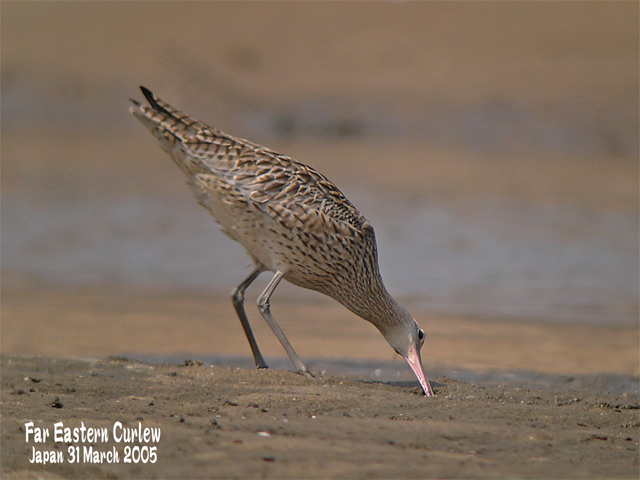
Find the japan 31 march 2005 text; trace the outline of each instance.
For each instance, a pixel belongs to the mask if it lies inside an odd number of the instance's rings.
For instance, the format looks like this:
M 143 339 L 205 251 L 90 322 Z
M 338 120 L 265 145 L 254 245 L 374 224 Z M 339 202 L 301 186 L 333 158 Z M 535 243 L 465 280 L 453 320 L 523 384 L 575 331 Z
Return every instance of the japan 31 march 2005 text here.
M 32 446 L 29 459 L 29 463 L 38 464 L 69 463 L 90 463 L 94 464 L 109 463 L 156 463 L 158 458 L 158 445 L 161 435 L 161 429 L 157 427 L 143 427 L 139 421 L 136 427 L 127 427 L 118 421 L 113 424 L 112 428 L 87 426 L 81 421 L 80 426 L 72 427 L 65 426 L 63 422 L 53 423 L 53 435 L 50 428 L 42 426 L 37 426 L 32 422 L 25 423 L 25 442 L 37 444 Z M 41 448 L 50 440 L 54 442 L 53 448 L 49 449 Z M 105 444 L 110 441 L 116 444 L 100 448 L 99 444 Z M 59 447 L 58 443 L 66 444 L 66 450 Z M 120 449 L 121 444 L 125 446 Z

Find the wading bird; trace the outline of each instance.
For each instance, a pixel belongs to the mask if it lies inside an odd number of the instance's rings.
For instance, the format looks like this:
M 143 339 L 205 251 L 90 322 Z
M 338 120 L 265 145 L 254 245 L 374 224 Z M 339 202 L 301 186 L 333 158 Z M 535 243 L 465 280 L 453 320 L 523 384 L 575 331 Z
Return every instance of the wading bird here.
M 338 301 L 351 311 L 375 326 L 395 351 L 405 359 L 416 376 L 425 394 L 431 396 L 433 391 L 423 372 L 420 351 L 425 340 L 425 334 L 408 311 L 399 305 L 386 290 L 379 271 L 376 241 L 372 226 L 333 183 L 311 167 L 252 142 L 229 135 L 211 127 L 162 101 L 146 88 L 140 87 L 149 105 L 132 100 L 131 113 L 149 129 L 160 146 L 186 175 L 190 187 L 201 205 L 208 209 L 225 234 L 242 245 L 254 261 L 254 270 L 232 291 L 232 301 L 249 343 L 257 368 L 268 368 L 252 332 L 244 307 L 245 290 L 264 271 L 273 272 L 273 277 L 258 299 L 259 311 L 282 345 L 299 373 L 309 375 L 307 368 L 296 353 L 270 311 L 270 297 L 283 279 L 295 285 L 322 293 Z

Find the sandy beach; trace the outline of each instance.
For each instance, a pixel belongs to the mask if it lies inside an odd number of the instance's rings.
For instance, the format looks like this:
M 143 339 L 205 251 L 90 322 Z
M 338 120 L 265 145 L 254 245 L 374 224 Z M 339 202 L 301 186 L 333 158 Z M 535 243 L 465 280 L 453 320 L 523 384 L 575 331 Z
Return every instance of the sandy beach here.
M 426 399 L 412 382 L 379 383 L 341 376 L 320 375 L 311 380 L 290 372 L 201 366 L 139 364 L 119 357 L 96 361 L 4 356 L 2 360 L 3 442 L 3 478 L 255 478 L 463 478 L 635 478 L 637 473 L 638 396 L 615 396 L 587 391 L 520 388 L 505 384 L 481 386 L 439 377 L 432 381 L 438 396 Z M 68 464 L 67 442 L 56 446 L 66 458 L 62 465 L 35 466 L 27 462 L 42 445 L 24 441 L 25 423 L 34 418 L 40 428 L 51 428 L 59 421 L 69 428 L 79 427 L 80 423 L 112 432 L 117 421 L 129 428 L 159 428 L 159 442 L 133 443 L 157 448 L 157 463 L 140 464 Z M 116 448 L 124 459 L 124 444 L 111 439 L 94 447 L 105 452 Z
M 293 373 L 275 338 L 260 321 L 253 324 L 262 349 L 274 370 L 253 370 L 245 339 L 227 298 L 188 294 L 75 291 L 31 288 L 28 295 L 9 292 L 2 301 L 2 466 L 4 478 L 352 478 L 635 478 L 638 471 L 639 420 L 637 326 L 556 325 L 550 322 L 494 320 L 421 315 L 421 321 L 429 333 L 430 344 L 423 351 L 424 368 L 436 391 L 436 398 L 425 398 L 408 367 L 395 357 L 376 330 L 331 302 L 281 303 L 276 310 L 280 323 L 317 378 L 308 379 Z M 99 451 L 119 451 L 120 463 L 69 463 L 67 448 L 90 444 L 69 442 L 39 444 L 25 440 L 25 424 L 31 421 L 46 429 L 59 422 L 71 428 L 83 424 L 112 431 L 114 424 L 160 428 L 161 441 L 131 444 L 157 448 L 157 463 L 124 464 L 124 444 L 112 441 L 92 445 Z M 33 450 L 47 447 L 63 452 L 65 464 L 33 465 Z M 127 359 L 122 353 L 153 362 L 142 363 Z
M 2 2 L 2 217 L 0 477 L 14 478 L 638 478 L 640 433 L 638 289 L 638 4 L 633 2 L 457 3 L 424 2 L 354 3 Z M 271 302 L 275 317 L 316 378 L 296 376 L 278 342 L 256 311 L 255 300 L 268 280 L 266 274 L 247 292 L 247 311 L 259 344 L 272 369 L 256 371 L 228 294 L 247 272 L 248 256 L 222 233 L 192 197 L 180 174 L 128 112 L 128 97 L 140 98 L 140 84 L 217 127 L 264 144 L 313 166 L 332 179 L 375 226 L 385 284 L 427 332 L 422 359 L 437 396 L 424 398 L 410 370 L 374 328 L 328 298 L 282 283 Z M 53 430 L 58 422 L 69 428 L 107 429 L 107 441 L 34 441 L 33 428 Z M 160 441 L 117 441 L 117 431 L 160 431 Z M 117 452 L 118 461 L 70 460 L 90 446 L 97 452 Z M 125 463 L 126 447 L 157 458 Z M 34 455 L 48 455 L 64 463 L 30 463 Z

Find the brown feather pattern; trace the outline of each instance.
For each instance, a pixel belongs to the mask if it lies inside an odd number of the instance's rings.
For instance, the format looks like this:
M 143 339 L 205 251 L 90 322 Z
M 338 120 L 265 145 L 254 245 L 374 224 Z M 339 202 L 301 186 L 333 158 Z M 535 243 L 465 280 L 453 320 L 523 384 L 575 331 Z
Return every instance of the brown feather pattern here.
M 227 235 L 244 246 L 255 262 L 266 270 L 285 272 L 284 279 L 296 285 L 323 293 L 337 300 L 358 315 L 376 325 L 381 331 L 401 321 L 408 313 L 394 301 L 385 288 L 379 272 L 376 240 L 372 226 L 331 181 L 313 168 L 258 144 L 226 134 L 207 125 L 157 98 L 150 91 L 143 89 L 150 106 L 133 103 L 132 112 L 152 133 L 160 145 L 187 176 L 189 184 L 201 205 L 208 209 Z

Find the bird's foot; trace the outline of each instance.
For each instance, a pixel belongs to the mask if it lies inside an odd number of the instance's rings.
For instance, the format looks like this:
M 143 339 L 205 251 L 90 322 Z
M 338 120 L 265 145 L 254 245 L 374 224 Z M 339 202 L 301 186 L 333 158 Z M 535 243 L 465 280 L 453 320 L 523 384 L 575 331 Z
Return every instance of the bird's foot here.
M 256 365 L 256 369 L 260 370 L 261 369 L 269 369 L 268 365 L 263 361 L 261 362 L 257 362 Z
M 315 377 L 310 371 L 305 368 L 297 371 L 297 373 L 311 379 L 314 379 Z

